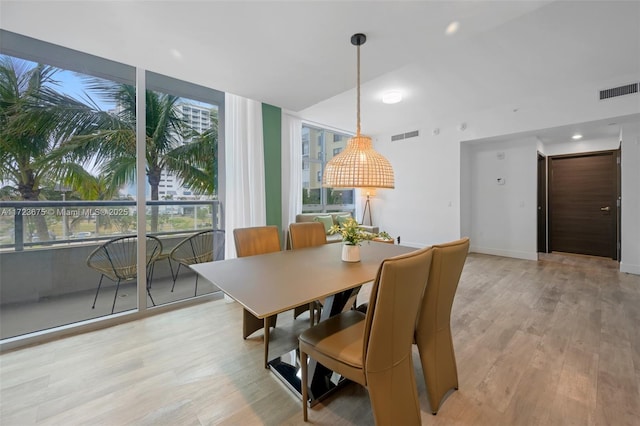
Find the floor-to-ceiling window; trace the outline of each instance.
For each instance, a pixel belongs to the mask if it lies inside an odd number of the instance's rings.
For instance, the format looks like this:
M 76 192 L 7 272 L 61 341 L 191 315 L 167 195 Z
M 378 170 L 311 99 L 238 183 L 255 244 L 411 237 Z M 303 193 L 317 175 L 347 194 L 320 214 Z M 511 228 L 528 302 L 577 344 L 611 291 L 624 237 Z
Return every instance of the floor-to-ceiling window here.
M 354 211 L 354 189 L 346 189 L 322 188 L 322 182 L 324 165 L 345 148 L 350 137 L 349 135 L 330 130 L 303 124 L 302 131 L 302 168 L 303 212 Z
M 138 117 L 136 74 L 145 71 L 2 30 L 2 49 L 0 53 L 0 323 L 0 340 L 125 312 L 133 312 L 218 290 L 202 279 L 195 290 L 195 276 L 186 266 L 189 262 L 171 252 L 179 243 L 196 234 L 219 228 L 221 211 L 217 197 L 217 167 L 218 119 L 224 100 L 223 93 L 149 72 L 144 77 L 145 117 Z M 148 254 L 155 262 L 137 265 L 138 244 L 147 234 L 157 239 L 146 243 Z M 138 120 L 145 120 L 146 136 L 136 131 Z M 138 214 L 145 214 L 146 228 L 138 230 Z M 144 152 L 144 168 L 136 167 L 139 152 Z M 213 249 L 206 255 L 220 258 L 224 251 Z M 147 286 L 142 292 L 137 283 Z
M 220 260 L 224 255 L 224 236 L 221 229 L 221 209 L 218 201 L 217 154 L 220 110 L 225 102 L 222 92 L 188 83 L 147 71 L 146 155 L 147 159 L 147 233 L 159 237 L 163 243 L 163 254 L 154 266 L 150 292 L 157 305 L 219 291 L 212 283 L 198 278 L 187 266 L 195 261 Z

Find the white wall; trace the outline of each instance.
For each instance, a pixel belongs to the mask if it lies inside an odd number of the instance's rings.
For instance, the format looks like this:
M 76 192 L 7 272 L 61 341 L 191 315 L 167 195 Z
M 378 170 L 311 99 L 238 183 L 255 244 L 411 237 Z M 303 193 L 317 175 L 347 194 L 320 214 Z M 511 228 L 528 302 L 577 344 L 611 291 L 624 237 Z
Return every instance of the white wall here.
M 395 237 L 400 236 L 402 244 L 419 247 L 450 240 L 459 235 L 459 226 L 460 198 L 459 193 L 460 147 L 459 143 L 451 143 L 450 138 L 435 138 L 428 135 L 423 135 L 408 140 L 382 144 L 373 142 L 377 145 L 385 145 L 385 149 L 378 150 L 391 161 L 394 168 L 396 190 L 378 190 L 375 198 L 371 201 L 374 214 L 374 224 Z M 387 142 L 391 136 L 386 136 Z
M 476 252 L 535 260 L 537 256 L 537 150 L 548 156 L 618 149 L 620 144 L 617 137 L 576 142 L 558 143 L 543 143 L 533 136 L 528 138 L 514 138 L 499 142 L 487 142 L 463 143 L 461 155 L 461 196 L 467 200 L 465 206 L 461 211 L 461 235 L 468 235 L 472 242 L 471 250 Z M 622 234 L 623 244 L 633 245 L 635 240 L 629 235 Z M 497 177 L 503 177 L 505 181 L 504 185 L 497 185 Z M 632 226 L 634 220 L 628 220 L 628 226 Z M 499 158 L 498 153 L 505 155 L 503 159 Z
M 640 137 L 636 136 L 632 137 L 625 136 L 624 128 L 623 127 L 622 138 L 622 157 L 621 161 L 622 177 L 621 212 L 622 210 L 621 225 L 621 235 L 622 245 L 620 269 L 623 272 L 628 272 L 640 275 Z
M 534 258 L 536 250 L 536 151 L 541 145 L 547 154 L 558 152 L 562 147 L 543 146 L 535 139 L 523 140 L 518 134 L 532 134 L 536 131 L 561 126 L 626 116 L 640 112 L 637 95 L 599 102 L 592 87 L 580 87 L 560 93 L 523 100 L 516 107 L 503 105 L 438 121 L 431 117 L 395 117 L 391 113 L 387 118 L 390 130 L 374 137 L 374 147 L 390 160 L 396 174 L 396 189 L 380 191 L 373 201 L 374 223 L 394 236 L 401 236 L 403 244 L 421 246 L 452 240 L 470 234 L 473 250 L 516 257 Z M 640 181 L 637 170 L 640 166 L 640 149 L 636 139 L 623 146 L 623 221 L 623 233 L 621 270 L 640 274 Z M 390 142 L 391 135 L 416 128 L 421 132 L 419 137 L 397 142 Z M 489 184 L 492 173 L 499 171 L 501 166 L 508 175 L 504 189 Z M 493 164 L 494 151 L 505 151 L 505 162 Z M 461 149 L 469 141 L 474 148 Z M 460 126 L 464 121 L 466 127 L 463 131 Z M 493 144 L 481 149 L 481 144 Z M 440 129 L 437 135 L 432 131 L 436 128 Z M 596 150 L 605 142 L 599 141 Z M 396 123 L 404 123 L 400 129 Z
M 461 225 L 461 234 L 469 236 L 471 241 L 471 251 L 482 253 L 527 259 L 537 260 L 537 139 L 531 137 L 526 139 L 474 144 L 468 143 L 462 145 L 463 156 L 468 157 L 468 168 L 461 170 L 461 180 L 468 189 L 467 210 L 462 212 L 466 228 Z

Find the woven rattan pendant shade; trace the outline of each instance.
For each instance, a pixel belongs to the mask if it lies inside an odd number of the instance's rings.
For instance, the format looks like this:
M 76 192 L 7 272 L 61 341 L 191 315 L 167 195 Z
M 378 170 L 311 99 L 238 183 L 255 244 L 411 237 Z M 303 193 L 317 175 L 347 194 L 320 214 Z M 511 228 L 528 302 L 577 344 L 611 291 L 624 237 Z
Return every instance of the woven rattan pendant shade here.
M 386 158 L 373 149 L 371 138 L 360 134 L 360 47 L 366 40 L 366 36 L 362 34 L 355 34 L 351 39 L 352 44 L 357 45 L 357 134 L 349 140 L 346 148 L 327 163 L 323 175 L 323 186 L 335 188 L 394 188 L 394 174 L 390 163 Z
M 371 138 L 361 135 L 350 139 L 345 150 L 330 160 L 326 166 L 323 177 L 323 185 L 336 188 L 360 188 L 364 187 L 379 188 L 394 188 L 394 173 L 389 161 L 373 149 Z

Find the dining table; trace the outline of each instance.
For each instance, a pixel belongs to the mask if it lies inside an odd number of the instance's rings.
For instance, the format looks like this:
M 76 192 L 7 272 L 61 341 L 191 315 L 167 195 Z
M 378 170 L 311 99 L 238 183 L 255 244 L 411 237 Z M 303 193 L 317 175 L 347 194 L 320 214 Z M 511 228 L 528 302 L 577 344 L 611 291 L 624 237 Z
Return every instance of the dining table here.
M 194 271 L 215 285 L 259 319 L 263 319 L 315 301 L 324 300 L 319 322 L 340 313 L 362 285 L 375 279 L 380 265 L 384 259 L 411 252 L 416 248 L 373 241 L 363 243 L 360 248 L 361 259 L 358 263 L 341 261 L 342 244 L 336 243 L 294 250 L 286 250 L 265 254 L 196 264 L 191 266 Z M 309 366 L 309 406 L 313 405 L 340 386 L 344 379 L 311 359 Z M 301 383 L 299 371 L 299 357 L 296 349 L 268 360 L 267 367 L 295 393 L 301 397 Z M 268 350 L 265 346 L 265 356 Z

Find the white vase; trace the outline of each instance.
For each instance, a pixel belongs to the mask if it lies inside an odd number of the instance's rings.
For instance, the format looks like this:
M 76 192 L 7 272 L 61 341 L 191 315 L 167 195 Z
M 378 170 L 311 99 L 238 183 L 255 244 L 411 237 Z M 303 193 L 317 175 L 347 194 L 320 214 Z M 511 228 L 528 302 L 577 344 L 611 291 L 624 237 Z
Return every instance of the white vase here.
M 358 262 L 361 260 L 360 255 L 360 246 L 356 245 L 352 245 L 344 244 L 342 248 L 342 261 L 349 262 Z

